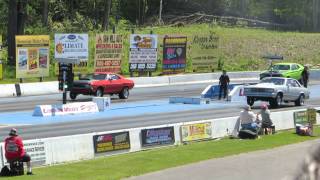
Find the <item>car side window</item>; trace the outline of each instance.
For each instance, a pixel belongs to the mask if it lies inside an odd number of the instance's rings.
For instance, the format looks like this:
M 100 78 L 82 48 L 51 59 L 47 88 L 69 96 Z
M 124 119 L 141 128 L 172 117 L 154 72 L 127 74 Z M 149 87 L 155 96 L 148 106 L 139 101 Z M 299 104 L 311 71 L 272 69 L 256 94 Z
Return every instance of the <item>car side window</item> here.
M 299 83 L 295 80 L 292 82 L 294 83 L 294 87 L 301 87 Z
M 297 80 L 293 80 L 291 79 L 287 81 L 287 85 L 289 85 L 291 87 L 299 87 L 299 84 L 295 81 Z
M 110 75 L 112 80 L 116 80 L 120 79 L 119 76 L 118 76 L 114 74 Z
M 298 66 L 294 64 L 292 66 L 292 70 L 297 70 L 298 68 Z

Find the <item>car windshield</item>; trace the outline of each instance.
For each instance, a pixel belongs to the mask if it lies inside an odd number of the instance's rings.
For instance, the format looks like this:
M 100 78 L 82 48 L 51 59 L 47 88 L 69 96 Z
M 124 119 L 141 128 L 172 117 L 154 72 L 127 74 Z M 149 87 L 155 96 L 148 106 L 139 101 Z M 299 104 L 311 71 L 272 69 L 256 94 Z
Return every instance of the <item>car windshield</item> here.
M 270 78 L 267 78 L 263 79 L 259 82 L 262 83 L 272 83 L 276 85 L 283 85 L 284 83 L 284 79 Z
M 280 64 L 282 65 L 279 64 L 277 65 L 273 65 L 271 68 L 271 70 L 275 71 L 284 70 L 290 70 L 290 65 L 286 65 Z
M 105 80 L 106 76 L 106 74 L 89 74 L 84 76 L 83 76 L 78 79 L 82 80 Z

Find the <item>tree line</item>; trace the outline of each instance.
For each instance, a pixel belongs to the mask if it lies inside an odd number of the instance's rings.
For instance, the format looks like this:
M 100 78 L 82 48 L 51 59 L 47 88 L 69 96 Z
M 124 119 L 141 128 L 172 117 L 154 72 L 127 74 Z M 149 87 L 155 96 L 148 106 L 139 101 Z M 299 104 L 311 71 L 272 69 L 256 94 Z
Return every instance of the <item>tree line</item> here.
M 15 35 L 26 34 L 47 34 L 53 32 L 76 32 L 99 31 L 106 31 L 120 22 L 128 26 L 136 26 L 166 24 L 166 20 L 171 17 L 182 16 L 197 12 L 215 15 L 241 17 L 266 21 L 279 24 L 290 25 L 292 30 L 320 32 L 320 24 L 319 20 L 320 10 L 320 0 L 217 0 L 2 0 L 0 3 L 0 32 L 3 36 L 8 48 L 8 64 L 15 65 L 15 44 L 14 39 Z M 158 19 L 160 14 L 162 14 L 162 19 Z

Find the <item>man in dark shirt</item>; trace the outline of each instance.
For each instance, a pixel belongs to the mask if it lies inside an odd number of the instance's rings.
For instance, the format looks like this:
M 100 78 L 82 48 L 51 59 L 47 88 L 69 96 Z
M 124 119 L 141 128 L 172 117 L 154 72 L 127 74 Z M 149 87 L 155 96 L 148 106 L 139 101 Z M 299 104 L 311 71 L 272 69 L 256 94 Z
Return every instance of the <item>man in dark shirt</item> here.
M 304 69 L 302 73 L 302 82 L 303 86 L 307 88 L 307 86 L 309 79 L 309 74 L 308 67 L 306 66 L 304 66 Z
M 227 75 L 225 70 L 223 70 L 223 74 L 220 76 L 219 81 L 220 88 L 219 93 L 219 99 L 220 101 L 222 94 L 222 90 L 224 93 L 224 98 L 226 98 L 228 89 L 228 86 L 230 81 L 228 75 Z

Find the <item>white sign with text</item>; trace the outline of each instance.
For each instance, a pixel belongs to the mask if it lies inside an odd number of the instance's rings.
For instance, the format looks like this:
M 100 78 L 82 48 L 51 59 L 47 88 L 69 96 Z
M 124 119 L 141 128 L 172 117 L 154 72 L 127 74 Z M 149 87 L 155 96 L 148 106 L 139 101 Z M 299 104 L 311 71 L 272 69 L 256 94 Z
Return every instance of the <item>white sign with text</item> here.
M 49 116 L 64 115 L 73 114 L 86 113 L 90 113 L 99 112 L 99 110 L 97 104 L 93 102 L 79 102 L 75 103 L 64 104 L 54 105 L 42 105 L 36 106 L 34 111 L 33 116 Z

